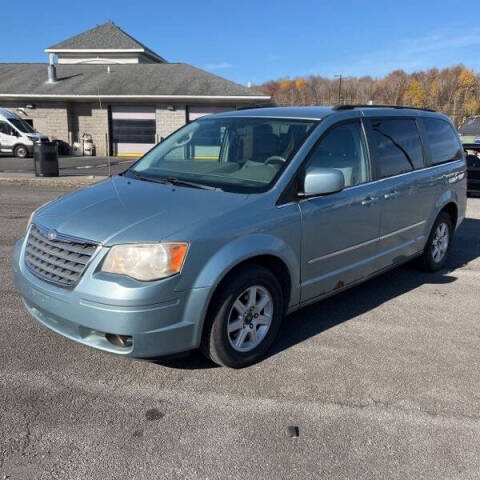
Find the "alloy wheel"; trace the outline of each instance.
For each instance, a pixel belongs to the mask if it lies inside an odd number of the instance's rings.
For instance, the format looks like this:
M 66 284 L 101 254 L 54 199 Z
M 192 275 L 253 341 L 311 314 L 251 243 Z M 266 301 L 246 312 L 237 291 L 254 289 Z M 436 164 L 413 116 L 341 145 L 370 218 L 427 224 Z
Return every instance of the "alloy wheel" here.
M 440 222 L 437 227 L 434 234 L 432 244 L 432 256 L 433 260 L 437 263 L 441 262 L 445 256 L 448 249 L 449 243 L 449 230 L 448 225 L 444 222 Z
M 257 347 L 264 339 L 271 325 L 274 307 L 272 296 L 265 287 L 258 285 L 250 287 L 241 293 L 234 302 L 229 314 L 227 328 L 228 339 L 233 349 L 240 352 L 247 352 Z

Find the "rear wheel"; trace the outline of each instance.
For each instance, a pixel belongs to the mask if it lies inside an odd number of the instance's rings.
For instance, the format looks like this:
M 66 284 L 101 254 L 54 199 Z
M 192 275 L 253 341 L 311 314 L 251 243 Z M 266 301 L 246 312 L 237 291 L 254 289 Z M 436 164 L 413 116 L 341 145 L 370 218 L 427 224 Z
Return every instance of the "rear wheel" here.
M 226 279 L 217 293 L 209 310 L 205 325 L 201 347 L 202 352 L 217 364 L 234 368 L 240 368 L 251 364 L 257 361 L 266 353 L 273 343 L 279 331 L 284 311 L 284 299 L 280 284 L 274 275 L 266 268 L 255 265 L 249 265 L 235 272 Z
M 451 244 L 453 233 L 453 225 L 452 220 L 449 214 L 443 211 L 437 218 L 433 226 L 426 246 L 422 255 L 419 259 L 421 268 L 427 271 L 437 271 L 443 267 L 447 259 Z
M 28 152 L 27 148 L 23 145 L 17 145 L 14 150 L 14 155 L 18 158 L 26 158 L 28 154 Z

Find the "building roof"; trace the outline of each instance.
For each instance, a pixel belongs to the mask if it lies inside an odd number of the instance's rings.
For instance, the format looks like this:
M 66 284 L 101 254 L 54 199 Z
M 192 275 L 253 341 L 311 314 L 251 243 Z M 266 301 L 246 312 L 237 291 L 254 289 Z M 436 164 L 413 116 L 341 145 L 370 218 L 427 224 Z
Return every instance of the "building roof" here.
M 75 50 L 82 51 L 103 51 L 120 50 L 118 51 L 132 50 L 141 52 L 161 62 L 165 61 L 163 58 L 124 31 L 112 22 L 108 21 L 91 29 L 57 43 L 45 49 L 46 52 L 53 53 L 64 51 L 70 52 Z
M 27 98 L 69 99 L 104 98 L 130 98 L 134 99 L 167 98 L 180 100 L 198 97 L 208 97 L 212 100 L 221 99 L 230 100 L 268 102 L 270 97 L 187 64 L 177 63 L 129 64 L 116 65 L 68 64 L 56 65 L 57 77 L 58 81 L 54 83 L 47 83 L 47 64 L 0 64 L 0 98 Z
M 459 131 L 461 135 L 468 136 L 480 136 L 480 116 L 470 116 L 463 125 L 459 127 L 458 131 Z

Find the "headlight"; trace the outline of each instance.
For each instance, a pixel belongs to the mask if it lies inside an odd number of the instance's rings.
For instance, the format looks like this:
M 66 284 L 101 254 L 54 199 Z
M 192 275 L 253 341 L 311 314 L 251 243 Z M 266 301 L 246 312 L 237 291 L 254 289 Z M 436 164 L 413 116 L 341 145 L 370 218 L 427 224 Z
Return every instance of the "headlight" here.
M 102 271 L 112 273 L 128 276 L 143 281 L 149 281 L 167 277 L 181 272 L 188 248 L 188 243 L 160 243 L 158 244 L 141 244 L 119 245 L 113 246 L 108 253 L 102 267 Z

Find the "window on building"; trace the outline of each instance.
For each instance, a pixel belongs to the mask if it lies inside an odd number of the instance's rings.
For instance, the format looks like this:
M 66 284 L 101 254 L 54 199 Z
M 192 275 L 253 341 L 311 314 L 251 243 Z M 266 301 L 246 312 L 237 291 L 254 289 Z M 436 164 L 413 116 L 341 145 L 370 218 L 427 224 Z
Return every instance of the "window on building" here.
M 155 139 L 156 125 L 154 119 L 112 119 L 112 137 L 114 142 L 121 143 L 140 143 L 155 144 Z

